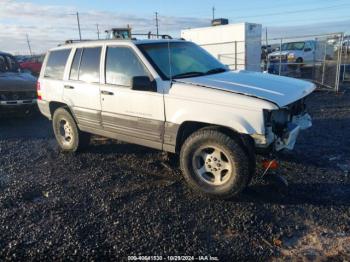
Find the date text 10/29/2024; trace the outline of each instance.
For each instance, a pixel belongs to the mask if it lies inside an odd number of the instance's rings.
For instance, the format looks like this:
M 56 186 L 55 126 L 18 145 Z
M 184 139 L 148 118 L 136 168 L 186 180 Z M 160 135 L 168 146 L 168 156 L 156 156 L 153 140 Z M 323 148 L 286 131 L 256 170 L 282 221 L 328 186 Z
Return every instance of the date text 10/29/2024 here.
M 174 261 L 219 261 L 219 258 L 215 256 L 211 256 L 210 255 L 206 256 L 128 256 L 128 261 Z

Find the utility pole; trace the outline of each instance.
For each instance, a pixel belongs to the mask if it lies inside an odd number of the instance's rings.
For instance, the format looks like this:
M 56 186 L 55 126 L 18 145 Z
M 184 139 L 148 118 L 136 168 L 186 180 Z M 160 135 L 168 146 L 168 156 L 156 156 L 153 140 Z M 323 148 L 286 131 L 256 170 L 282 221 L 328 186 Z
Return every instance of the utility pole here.
M 31 56 L 32 56 L 32 52 L 29 39 L 28 34 L 26 34 L 26 37 L 29 50 Z
M 76 12 L 77 21 L 79 33 L 79 39 L 82 40 L 81 33 L 80 22 L 79 18 L 79 14 L 80 13 Z
M 156 30 L 157 40 L 159 37 L 159 29 L 158 16 L 158 12 L 155 12 L 156 20 Z
M 212 20 L 216 19 L 215 18 L 215 9 L 216 11 L 215 6 L 213 6 L 212 9 Z
M 97 31 L 98 41 L 100 39 L 100 35 L 99 26 L 100 25 L 96 24 Z

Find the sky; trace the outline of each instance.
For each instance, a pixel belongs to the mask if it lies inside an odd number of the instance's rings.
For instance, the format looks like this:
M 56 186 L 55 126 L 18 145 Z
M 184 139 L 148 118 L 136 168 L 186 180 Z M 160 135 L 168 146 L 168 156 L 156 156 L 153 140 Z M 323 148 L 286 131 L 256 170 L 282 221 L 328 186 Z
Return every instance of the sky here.
M 155 12 L 159 12 L 159 33 L 168 34 L 178 38 L 182 29 L 209 26 L 212 16 L 212 10 L 215 6 L 215 18 L 223 17 L 229 19 L 230 23 L 243 22 L 261 23 L 264 29 L 267 28 L 268 38 L 321 34 L 340 32 L 350 33 L 350 0 L 230 0 L 122 0 L 101 0 L 97 1 L 71 0 L 0 0 L 0 50 L 17 54 L 25 54 L 29 53 L 26 37 L 27 34 L 34 54 L 44 52 L 68 39 L 79 39 L 75 13 L 79 12 L 83 39 L 97 39 L 97 23 L 102 37 L 105 37 L 104 30 L 114 27 L 125 27 L 128 23 L 135 33 L 145 33 L 151 31 L 155 34 Z

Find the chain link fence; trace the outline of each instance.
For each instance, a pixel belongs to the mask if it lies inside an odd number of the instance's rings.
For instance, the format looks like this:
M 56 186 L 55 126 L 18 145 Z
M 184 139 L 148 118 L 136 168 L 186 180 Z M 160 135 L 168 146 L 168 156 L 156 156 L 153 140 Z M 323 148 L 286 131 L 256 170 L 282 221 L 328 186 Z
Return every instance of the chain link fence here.
M 350 80 L 350 36 L 348 36 L 344 38 L 344 39 L 342 47 L 342 61 L 340 73 L 340 77 L 342 82 L 349 82 Z
M 203 45 L 201 46 L 210 52 L 213 50 L 219 60 L 230 67 L 231 70 L 240 70 L 242 69 L 262 72 L 312 81 L 322 87 L 337 91 L 339 91 L 339 83 L 342 81 L 350 81 L 350 38 L 345 39 L 343 33 L 333 33 L 331 34 L 288 37 L 263 40 L 259 39 L 249 39 L 245 41 L 236 41 Z

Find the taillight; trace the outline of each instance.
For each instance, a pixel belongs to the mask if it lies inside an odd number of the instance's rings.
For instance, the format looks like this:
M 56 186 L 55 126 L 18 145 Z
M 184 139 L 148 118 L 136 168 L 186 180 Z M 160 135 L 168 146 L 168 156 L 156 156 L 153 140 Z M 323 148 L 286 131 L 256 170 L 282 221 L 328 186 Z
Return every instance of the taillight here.
M 41 82 L 37 81 L 37 98 L 38 100 L 42 100 L 42 96 L 41 92 L 40 83 Z

